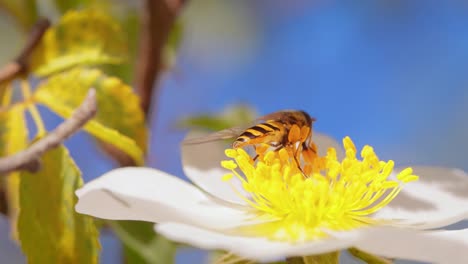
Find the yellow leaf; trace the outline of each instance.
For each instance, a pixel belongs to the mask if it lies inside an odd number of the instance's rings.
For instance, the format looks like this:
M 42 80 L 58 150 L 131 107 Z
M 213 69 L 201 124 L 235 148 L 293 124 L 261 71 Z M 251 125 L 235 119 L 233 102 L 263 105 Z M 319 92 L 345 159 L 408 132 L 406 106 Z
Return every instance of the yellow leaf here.
M 11 102 L 12 92 L 12 88 L 11 83 L 7 83 L 9 84 L 0 84 L 0 107 L 8 107 L 8 106 Z M 0 110 L 1 113 L 4 110 Z
M 105 14 L 93 9 L 78 11 L 69 11 L 61 18 L 58 24 L 47 30 L 41 42 L 35 50 L 32 57 L 32 70 L 36 75 L 43 76 L 62 71 L 74 66 L 81 65 L 108 64 L 117 64 L 123 61 L 127 53 L 127 48 L 123 33 L 119 25 L 110 17 Z
M 21 172 L 20 203 L 21 209 L 18 222 L 18 229 L 21 247 L 30 264 L 39 263 L 98 263 L 98 256 L 100 248 L 98 237 L 98 232 L 93 219 L 88 216 L 78 214 L 74 209 L 77 199 L 74 193 L 76 189 L 82 186 L 81 174 L 65 147 L 60 146 L 45 153 L 41 159 L 42 168 L 38 173 Z
M 32 25 L 37 21 L 38 17 L 38 12 L 37 5 L 35 0 L 0 0 L 0 7 L 5 11 L 15 18 L 16 22 L 21 26 L 23 30 L 29 30 Z
M 93 4 L 94 0 L 55 0 L 54 2 L 55 6 L 61 13 L 65 13 L 66 11 L 75 9 L 82 8 L 85 6 L 90 6 L 88 5 Z
M 37 88 L 34 96 L 36 101 L 47 106 L 53 111 L 65 118 L 69 117 L 74 109 L 78 107 L 85 97 L 89 88 L 94 87 L 97 93 L 98 110 L 96 116 L 83 128 L 103 141 L 113 145 L 126 153 L 135 160 L 138 165 L 143 164 L 143 154 L 146 150 L 147 140 L 147 130 L 145 124 L 144 115 L 139 105 L 139 99 L 129 86 L 123 83 L 117 78 L 105 76 L 101 71 L 94 69 L 75 68 L 71 70 L 57 74 L 51 77 Z
M 20 106 L 16 106 L 5 112 L 0 112 L 0 156 L 7 156 L 13 154 L 26 148 L 28 143 L 28 133 L 24 113 L 24 108 Z M 16 223 L 19 210 L 19 197 L 18 193 L 19 189 L 19 172 L 12 172 L 5 178 L 5 182 L 8 205 L 8 212 L 11 220 L 12 228 L 12 237 L 17 239 Z

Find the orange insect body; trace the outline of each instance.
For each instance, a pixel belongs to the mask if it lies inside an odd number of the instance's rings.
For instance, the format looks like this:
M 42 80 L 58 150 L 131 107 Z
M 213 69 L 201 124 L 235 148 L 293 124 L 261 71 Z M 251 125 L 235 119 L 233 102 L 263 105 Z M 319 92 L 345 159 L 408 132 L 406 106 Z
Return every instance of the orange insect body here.
M 317 155 L 316 147 L 312 140 L 312 123 L 316 120 L 307 113 L 303 111 L 291 110 L 285 110 L 272 113 L 259 118 L 262 122 L 250 127 L 246 129 L 236 128 L 238 127 L 230 128 L 213 133 L 201 138 L 190 139 L 185 141 L 185 144 L 197 144 L 221 139 L 236 138 L 232 145 L 233 148 L 243 148 L 248 146 L 252 146 L 257 150 L 259 146 L 266 144 L 275 149 L 276 151 L 285 148 L 301 170 L 300 166 L 301 154 L 303 160 L 310 163 Z M 256 155 L 260 154 L 258 150 Z

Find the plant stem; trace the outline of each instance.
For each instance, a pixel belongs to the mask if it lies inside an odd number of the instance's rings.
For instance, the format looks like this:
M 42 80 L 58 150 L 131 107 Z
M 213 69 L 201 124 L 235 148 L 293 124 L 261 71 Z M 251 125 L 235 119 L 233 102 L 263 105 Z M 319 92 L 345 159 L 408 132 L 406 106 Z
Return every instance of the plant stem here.
M 348 252 L 355 257 L 369 264 L 389 264 L 394 262 L 390 260 L 382 257 L 376 256 L 372 254 L 366 252 L 353 247 L 348 249 Z
M 335 251 L 337 252 L 333 252 L 317 255 L 308 256 L 300 257 L 295 257 L 287 258 L 286 260 L 288 264 L 338 264 L 339 262 L 339 251 Z

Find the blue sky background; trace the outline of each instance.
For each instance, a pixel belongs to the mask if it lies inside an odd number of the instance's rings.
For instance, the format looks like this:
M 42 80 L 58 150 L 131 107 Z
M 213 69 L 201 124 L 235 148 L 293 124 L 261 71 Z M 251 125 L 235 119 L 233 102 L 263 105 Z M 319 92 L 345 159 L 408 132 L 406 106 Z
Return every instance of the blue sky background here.
M 423 164 L 457 167 L 468 171 L 467 153 L 468 145 L 468 4 L 463 1 L 404 1 L 400 0 L 328 1 L 214 1 L 195 1 L 189 4 L 183 15 L 186 31 L 176 66 L 162 78 L 160 91 L 153 98 L 157 103 L 150 114 L 152 135 L 148 165 L 182 177 L 178 146 L 185 133 L 174 126 L 181 118 L 196 114 L 222 112 L 228 105 L 249 104 L 261 114 L 288 108 L 303 109 L 316 117 L 315 130 L 339 138 L 350 135 L 359 146 L 371 144 L 382 159 L 393 159 L 400 165 Z M 102 157 L 87 135 L 80 133 L 66 142 L 87 181 L 111 169 L 113 165 L 108 158 Z M 105 237 L 103 263 L 116 263 L 119 255 L 116 241 Z M 193 263 L 194 259 L 203 260 L 204 254 L 186 249 L 183 255 L 178 256 L 177 263 Z M 61 119 L 47 114 L 50 128 L 58 124 Z
M 468 115 L 468 75 L 466 71 L 468 64 L 468 5 L 461 2 L 401 1 L 368 1 L 337 3 L 303 3 L 297 0 L 297 7 L 282 13 L 284 7 L 277 1 L 271 6 L 264 1 L 245 11 L 254 15 L 255 39 L 250 51 L 227 49 L 224 40 L 211 42 L 208 49 L 221 58 L 202 57 L 194 55 L 198 53 L 194 38 L 189 32 L 175 69 L 165 76 L 159 96 L 157 109 L 153 109 L 152 128 L 153 133 L 150 164 L 178 175 L 182 174 L 177 156 L 166 155 L 167 147 L 176 148 L 184 134 L 175 132 L 174 123 L 182 117 L 199 113 L 218 113 L 227 106 L 240 103 L 250 105 L 262 114 L 286 108 L 304 109 L 317 118 L 315 129 L 339 138 L 349 134 L 359 145 L 372 144 L 383 158 L 391 158 L 402 164 L 418 163 L 458 167 L 467 170 L 468 166 L 464 155 L 468 140 L 465 136 Z M 222 23 L 223 16 L 219 15 L 221 27 L 228 31 L 230 26 Z M 241 60 L 235 59 L 246 54 L 248 58 Z

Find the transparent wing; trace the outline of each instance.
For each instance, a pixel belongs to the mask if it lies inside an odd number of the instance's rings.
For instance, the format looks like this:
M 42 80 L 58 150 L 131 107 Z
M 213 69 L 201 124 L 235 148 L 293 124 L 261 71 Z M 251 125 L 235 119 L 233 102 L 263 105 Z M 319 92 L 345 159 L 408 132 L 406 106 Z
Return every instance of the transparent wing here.
M 197 144 L 215 141 L 220 140 L 233 138 L 237 137 L 244 132 L 246 128 L 242 127 L 233 127 L 231 128 L 225 129 L 220 131 L 214 132 L 210 134 L 200 137 L 192 138 L 185 139 L 182 143 L 182 144 L 187 145 Z
M 288 110 L 284 110 L 273 112 L 257 118 L 257 121 L 266 121 L 268 120 L 285 121 L 289 120 L 291 115 L 299 112 L 298 110 L 286 109 Z
M 257 118 L 256 120 L 259 121 L 276 120 L 281 120 L 285 113 L 292 111 L 294 110 L 282 110 L 284 111 L 279 111 L 267 114 L 263 116 Z

